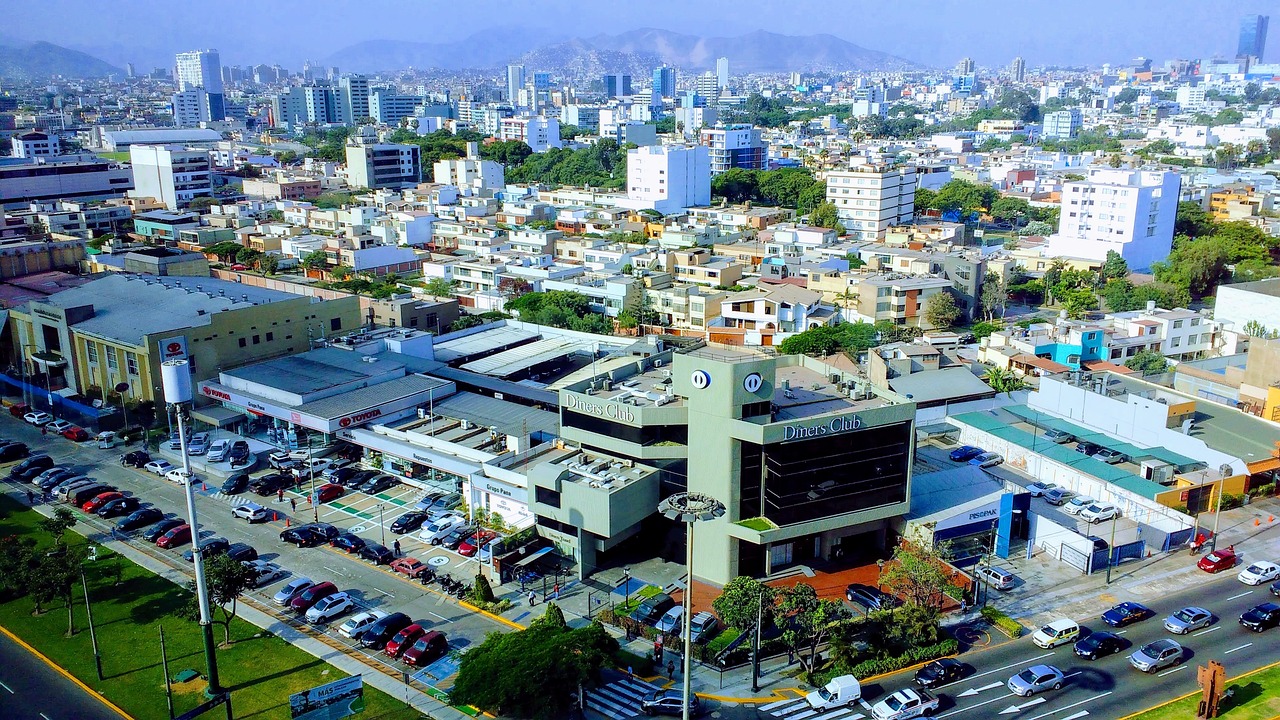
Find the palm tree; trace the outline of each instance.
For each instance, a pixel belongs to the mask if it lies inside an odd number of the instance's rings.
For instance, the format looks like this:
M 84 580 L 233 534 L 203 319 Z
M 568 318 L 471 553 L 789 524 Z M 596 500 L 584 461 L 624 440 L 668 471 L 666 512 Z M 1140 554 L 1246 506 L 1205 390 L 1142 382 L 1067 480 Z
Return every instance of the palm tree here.
M 1005 393 L 1011 396 L 1012 392 L 1024 389 L 1028 386 L 1025 380 L 1011 371 L 996 367 L 990 367 L 983 378 L 997 393 Z

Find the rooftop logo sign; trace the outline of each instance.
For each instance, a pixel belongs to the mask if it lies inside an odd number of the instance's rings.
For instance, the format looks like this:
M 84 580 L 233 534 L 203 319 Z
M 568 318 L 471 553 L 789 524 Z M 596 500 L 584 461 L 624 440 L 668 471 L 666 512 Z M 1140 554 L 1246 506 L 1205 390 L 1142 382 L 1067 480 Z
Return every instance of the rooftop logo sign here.
M 828 423 L 810 426 L 790 425 L 784 426 L 783 442 L 801 439 L 810 439 L 857 430 L 862 427 L 862 422 L 859 416 L 845 416 L 831 419 Z
M 706 370 L 695 370 L 691 376 L 691 382 L 694 388 L 700 390 L 709 387 L 712 382 L 712 377 Z
M 575 395 L 566 395 L 565 408 L 569 410 L 585 413 L 626 422 L 635 422 L 635 416 L 631 409 L 624 405 L 613 402 L 593 403 Z

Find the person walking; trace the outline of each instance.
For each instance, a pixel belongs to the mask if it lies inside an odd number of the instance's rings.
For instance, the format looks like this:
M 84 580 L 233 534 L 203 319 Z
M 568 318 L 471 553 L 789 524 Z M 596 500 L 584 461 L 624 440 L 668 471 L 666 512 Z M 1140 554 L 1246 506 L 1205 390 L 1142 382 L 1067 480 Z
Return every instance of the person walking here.
M 283 502 L 283 495 L 284 491 L 283 488 L 278 488 L 277 493 L 277 501 L 279 502 Z
M 291 510 L 292 511 L 296 512 L 296 499 L 294 498 L 290 498 Z
M 559 601 L 559 596 L 560 588 L 558 582 L 553 586 L 552 599 Z
M 534 590 L 530 590 L 528 594 L 528 602 L 530 607 L 536 606 L 536 594 Z
M 41 430 L 42 436 L 47 436 L 48 432 L 48 429 L 46 425 L 42 425 Z
M 32 490 L 27 490 L 26 493 L 29 505 L 34 506 L 35 502 L 35 496 Z
M 675 666 L 674 661 L 669 660 L 667 665 L 668 675 L 671 680 L 676 679 L 674 678 Z
M 396 557 L 400 557 L 402 553 L 401 552 L 401 546 L 398 539 L 393 542 L 393 552 Z

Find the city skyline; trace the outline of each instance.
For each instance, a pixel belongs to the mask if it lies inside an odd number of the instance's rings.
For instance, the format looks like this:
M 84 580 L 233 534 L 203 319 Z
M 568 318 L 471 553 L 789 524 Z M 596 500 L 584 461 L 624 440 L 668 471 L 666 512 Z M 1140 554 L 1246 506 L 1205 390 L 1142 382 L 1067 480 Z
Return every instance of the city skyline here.
M 433 43 L 455 41 L 486 31 L 517 27 L 546 38 L 546 44 L 577 37 L 619 33 L 650 27 L 706 37 L 732 36 L 762 29 L 788 35 L 829 34 L 858 45 L 938 68 L 952 66 L 961 57 L 970 56 L 981 66 L 1007 66 L 1016 55 L 1024 57 L 1028 67 L 1047 65 L 1103 65 L 1141 56 L 1157 59 L 1232 57 L 1237 46 L 1241 17 L 1269 12 L 1272 4 L 1261 0 L 1245 0 L 1226 10 L 1218 6 L 1172 6 L 1152 0 L 1119 4 L 1090 0 L 1074 5 L 1071 15 L 1059 17 L 1009 2 L 964 3 L 915 1 L 883 5 L 852 3 L 834 9 L 815 0 L 799 0 L 784 7 L 761 1 L 730 4 L 718 1 L 690 5 L 663 0 L 644 5 L 595 5 L 572 0 L 559 0 L 521 9 L 483 0 L 456 9 L 392 0 L 372 0 L 361 5 L 359 15 L 346 15 L 344 5 L 333 6 L 341 21 L 312 4 L 283 0 L 270 7 L 294 31 L 283 33 L 277 22 L 236 22 L 234 31 L 193 7 L 163 5 L 153 0 L 125 0 L 100 17 L 86 0 L 55 0 L 40 6 L 17 6 L 9 12 L 10 25 L 0 39 L 50 42 L 81 50 L 121 66 L 128 61 L 145 68 L 194 47 L 220 47 L 225 64 L 324 62 L 329 54 L 358 43 L 376 40 Z M 221 6 L 225 17 L 262 18 L 261 4 L 230 0 Z M 50 14 L 70 18 L 92 15 L 92 22 L 66 23 L 51 33 L 45 20 Z M 316 37 L 328 37 L 326 51 L 317 53 Z M 1104 12 L 1110 21 L 1101 26 L 1094 21 Z M 1044 33 L 1050 19 L 1055 33 Z M 989 20 L 998 16 L 998 28 Z

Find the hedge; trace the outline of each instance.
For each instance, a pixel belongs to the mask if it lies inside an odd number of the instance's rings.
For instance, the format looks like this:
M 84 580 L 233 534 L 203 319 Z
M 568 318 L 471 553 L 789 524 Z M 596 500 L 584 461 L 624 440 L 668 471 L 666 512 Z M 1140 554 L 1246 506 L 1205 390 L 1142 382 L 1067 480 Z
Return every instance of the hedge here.
M 994 607 L 987 606 L 982 608 L 980 611 L 981 616 L 992 625 L 1011 638 L 1018 638 L 1025 632 L 1025 628 L 1019 623 L 1003 612 Z
M 840 675 L 851 674 L 863 681 L 874 676 L 895 672 L 914 665 L 942 657 L 954 655 L 959 652 L 959 643 L 952 637 L 932 645 L 915 647 L 900 656 L 875 658 L 862 661 L 850 668 L 837 665 L 822 672 L 811 675 L 810 681 L 816 688 L 825 685 L 832 678 Z

